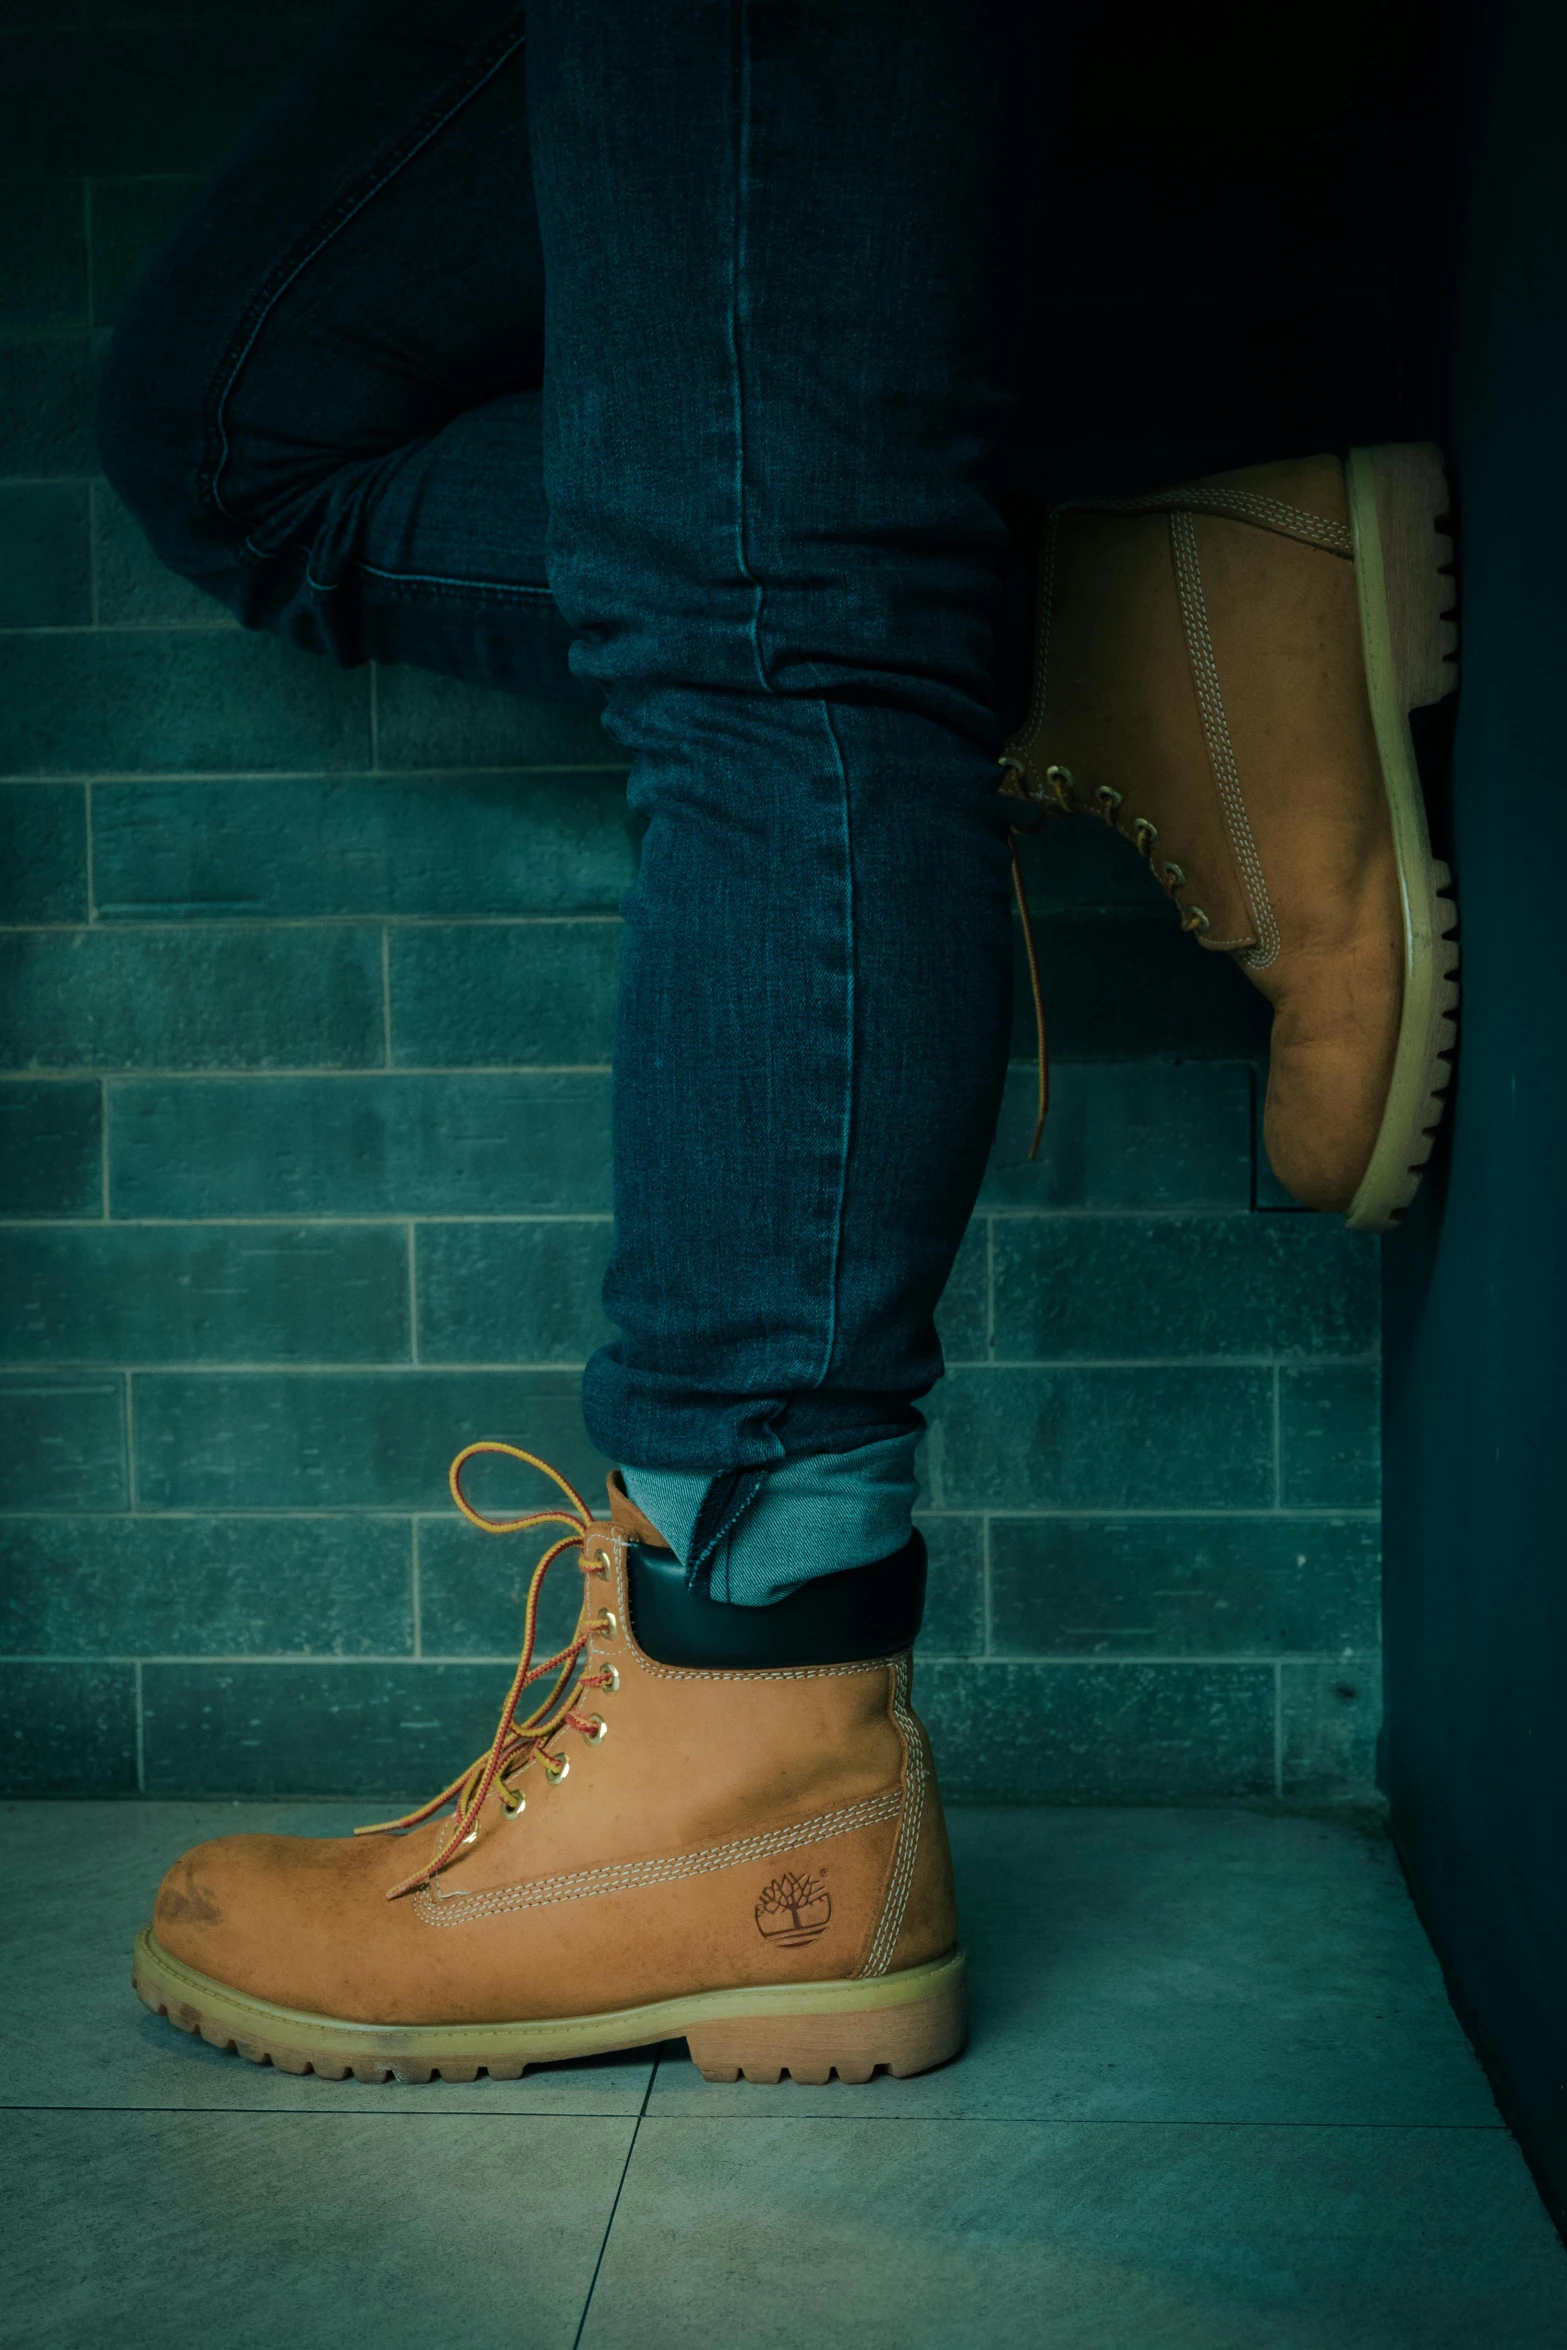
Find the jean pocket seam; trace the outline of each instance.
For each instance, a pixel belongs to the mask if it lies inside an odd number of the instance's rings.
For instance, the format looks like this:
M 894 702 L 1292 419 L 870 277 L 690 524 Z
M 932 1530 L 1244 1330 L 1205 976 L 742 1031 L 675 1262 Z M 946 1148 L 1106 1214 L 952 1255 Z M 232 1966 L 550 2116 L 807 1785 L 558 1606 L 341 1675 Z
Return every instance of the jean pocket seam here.
M 426 112 L 341 193 L 318 222 L 290 248 L 261 289 L 231 339 L 213 379 L 216 391 L 209 391 L 206 455 L 200 482 L 202 493 L 227 521 L 244 527 L 223 501 L 221 484 L 230 454 L 225 421 L 227 404 L 251 351 L 279 302 L 339 233 L 382 192 L 387 185 L 422 152 L 456 114 L 479 93 L 525 44 L 522 32 L 464 68 L 459 90 L 440 93 Z

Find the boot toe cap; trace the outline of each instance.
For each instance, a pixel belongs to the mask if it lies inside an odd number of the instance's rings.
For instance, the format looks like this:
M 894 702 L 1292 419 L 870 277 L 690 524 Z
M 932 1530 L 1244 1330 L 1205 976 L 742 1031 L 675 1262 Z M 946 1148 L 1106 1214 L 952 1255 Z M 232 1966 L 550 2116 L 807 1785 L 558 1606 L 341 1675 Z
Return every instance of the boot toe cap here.
M 385 1897 L 371 1881 L 381 1855 L 349 1840 L 249 1835 L 216 1839 L 191 1848 L 167 1872 L 154 1905 L 153 1928 L 159 1945 L 173 1958 L 225 1986 L 280 2004 L 313 2007 L 321 1944 L 352 1950 L 363 1944 L 363 1918 L 349 1920 L 343 1911 Z

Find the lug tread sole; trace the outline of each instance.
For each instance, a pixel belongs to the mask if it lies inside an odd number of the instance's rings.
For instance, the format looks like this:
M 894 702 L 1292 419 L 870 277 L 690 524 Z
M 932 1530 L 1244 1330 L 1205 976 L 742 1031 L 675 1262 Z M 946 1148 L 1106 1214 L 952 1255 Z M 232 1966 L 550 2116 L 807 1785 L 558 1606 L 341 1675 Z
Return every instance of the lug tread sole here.
M 279 2007 L 201 1975 L 163 1951 L 149 1926 L 138 1938 L 132 1981 L 147 2009 L 213 2047 L 290 2074 L 373 2083 L 473 2082 L 481 2075 L 514 2081 L 536 2065 L 646 2047 L 683 2035 L 705 2080 L 776 2083 L 786 2075 L 801 2083 L 867 2083 L 879 2069 L 906 2078 L 958 2055 L 967 2039 L 962 1951 L 888 1976 L 696 1993 L 635 2008 L 584 2017 L 471 2025 L 366 2025 Z
M 1451 608 L 1453 563 L 1449 494 L 1440 452 L 1426 444 L 1353 448 L 1346 465 L 1368 693 L 1392 827 L 1404 924 L 1404 995 L 1394 1062 L 1381 1127 L 1345 1220 L 1355 1229 L 1382 1233 L 1394 1229 L 1413 1200 L 1443 1114 L 1457 1036 L 1457 914 L 1448 867 L 1433 858 L 1409 716 L 1453 691 L 1457 683 L 1457 633 Z

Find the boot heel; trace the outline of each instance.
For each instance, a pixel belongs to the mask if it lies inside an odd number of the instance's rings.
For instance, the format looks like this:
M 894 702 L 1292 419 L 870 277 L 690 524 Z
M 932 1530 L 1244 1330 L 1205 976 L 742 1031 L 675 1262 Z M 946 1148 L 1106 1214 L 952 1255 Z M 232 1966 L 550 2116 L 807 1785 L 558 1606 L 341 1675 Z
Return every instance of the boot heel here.
M 1387 444 L 1350 452 L 1351 499 L 1369 488 L 1379 537 L 1391 651 L 1401 706 L 1404 712 L 1434 704 L 1457 686 L 1458 631 L 1452 611 L 1456 598 L 1450 493 L 1441 452 L 1432 444 Z
M 725 2015 L 688 2026 L 686 2035 L 691 2056 L 706 2081 L 729 2082 L 742 2077 L 754 2083 L 777 2083 L 785 2073 L 801 2084 L 824 2084 L 836 2073 L 842 2082 L 862 2084 L 883 2068 L 900 2079 L 930 2069 L 959 2054 L 967 2038 L 966 2002 L 960 1961 L 923 1997 L 879 2005 Z M 867 1982 L 821 1988 L 826 1992 L 866 1992 L 874 1987 Z

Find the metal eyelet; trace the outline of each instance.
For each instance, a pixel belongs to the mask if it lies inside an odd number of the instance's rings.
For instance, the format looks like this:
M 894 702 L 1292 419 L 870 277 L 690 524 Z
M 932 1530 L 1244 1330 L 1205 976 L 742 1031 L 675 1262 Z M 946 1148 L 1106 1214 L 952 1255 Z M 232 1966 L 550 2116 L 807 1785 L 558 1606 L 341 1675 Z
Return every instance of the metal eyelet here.
M 1071 796 L 1075 788 L 1075 778 L 1070 768 L 1052 763 L 1045 769 L 1045 780 L 1046 792 L 1038 796 L 1048 797 L 1059 810 L 1065 813 L 1073 813 L 1073 801 Z
M 518 1793 L 513 1801 L 508 1801 L 504 1793 L 501 1798 L 503 1811 L 508 1819 L 516 1819 L 526 1810 L 526 1797 Z
M 1208 931 L 1211 926 L 1209 919 L 1203 910 L 1195 906 L 1183 911 L 1180 925 L 1185 931 L 1200 933 Z
M 1167 860 L 1163 863 L 1162 871 L 1166 888 L 1176 888 L 1184 886 L 1186 879 L 1184 869 L 1177 863 Z
M 593 1562 L 592 1571 L 601 1576 L 608 1576 L 613 1570 L 613 1559 L 611 1553 L 600 1546 L 590 1554 Z
M 590 1744 L 597 1745 L 608 1735 L 608 1725 L 598 1714 L 588 1717 L 592 1726 L 581 1733 Z
M 553 1784 L 558 1784 L 568 1776 L 570 1767 L 569 1759 L 563 1756 L 558 1759 L 558 1765 L 546 1756 L 543 1761 L 543 1768 L 547 1779 Z
M 1116 813 L 1123 803 L 1123 795 L 1107 785 L 1102 784 L 1096 788 L 1095 796 L 1099 804 L 1105 821 L 1111 825 L 1115 822 Z
M 1140 817 L 1135 820 L 1133 831 L 1135 845 L 1145 857 L 1151 857 L 1152 847 L 1159 837 L 1157 826 L 1145 817 Z
M 461 1840 L 461 1848 L 473 1845 L 477 1840 L 479 1831 L 476 1825 Z
M 621 1684 L 621 1678 L 617 1668 L 612 1664 L 606 1664 L 601 1669 L 598 1679 L 598 1684 L 606 1694 L 613 1694 L 619 1691 Z
M 608 1639 L 612 1639 L 618 1636 L 619 1627 L 618 1618 L 612 1609 L 604 1608 L 599 1611 L 595 1621 L 595 1629 Z

